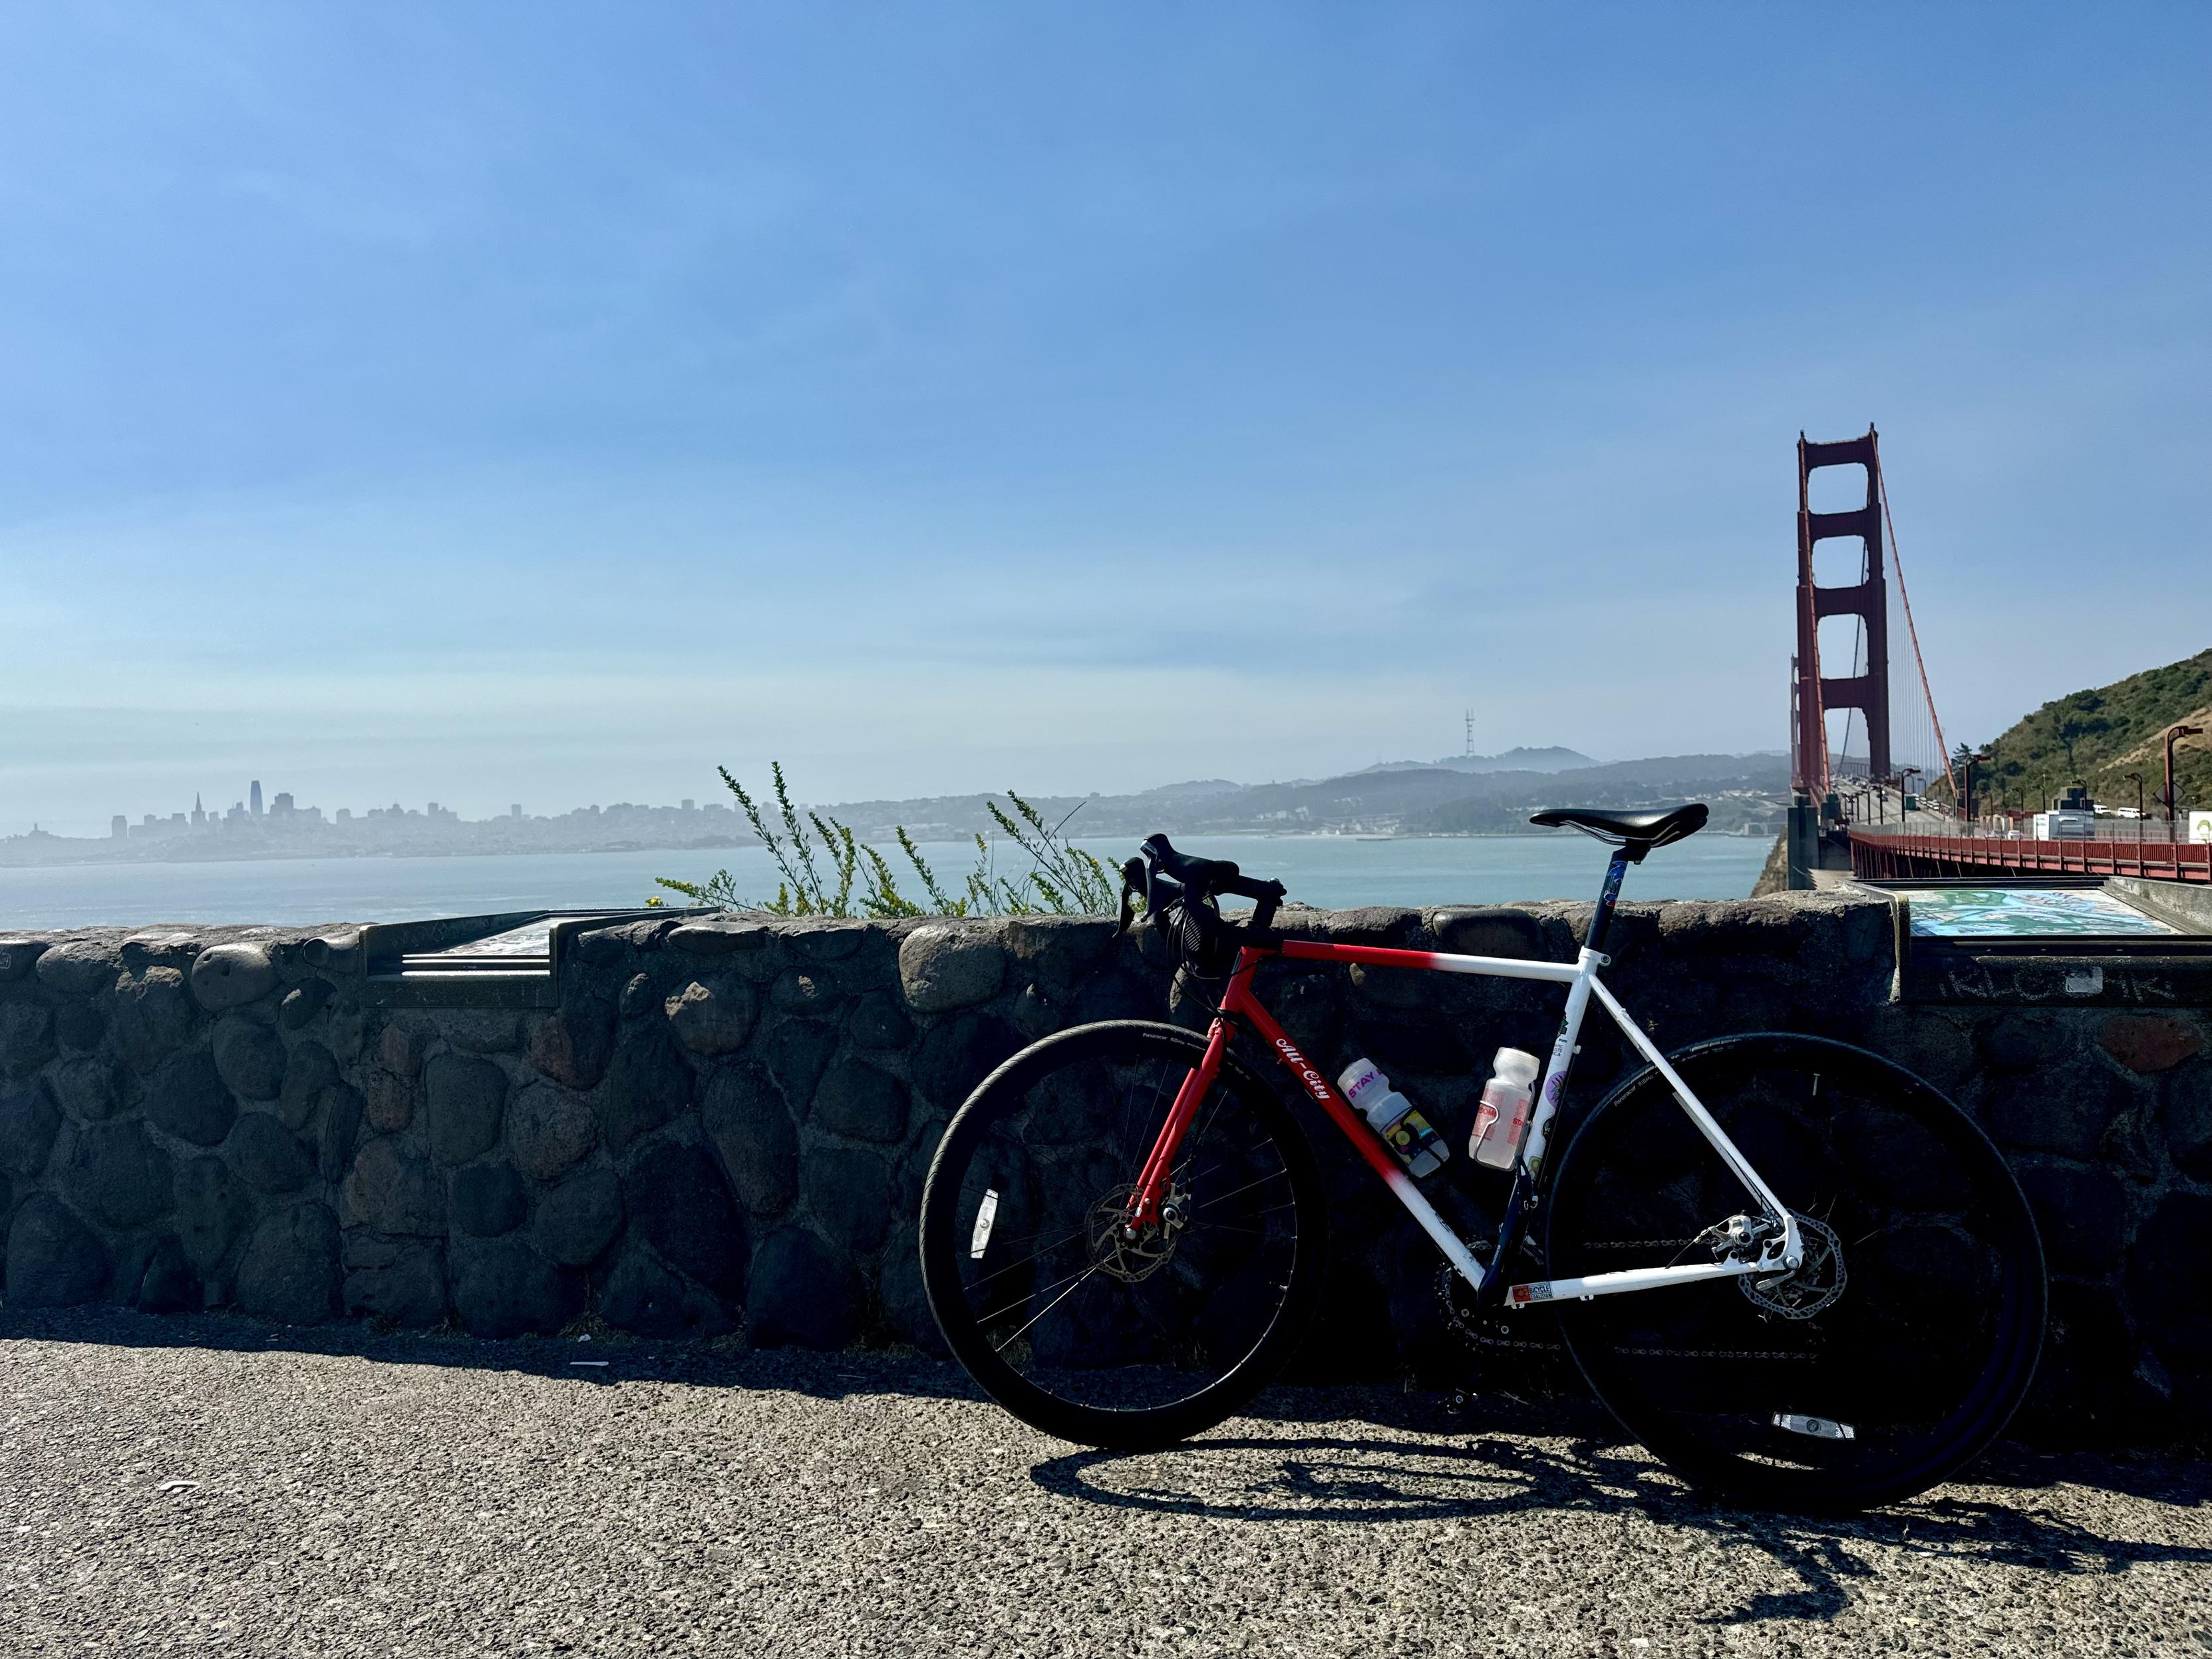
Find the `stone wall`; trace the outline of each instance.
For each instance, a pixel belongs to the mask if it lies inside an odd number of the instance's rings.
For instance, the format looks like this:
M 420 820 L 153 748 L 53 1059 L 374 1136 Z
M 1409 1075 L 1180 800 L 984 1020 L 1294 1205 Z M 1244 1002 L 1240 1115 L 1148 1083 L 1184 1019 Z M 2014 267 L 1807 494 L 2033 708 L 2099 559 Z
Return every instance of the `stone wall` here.
M 557 1007 L 542 1011 L 379 1006 L 342 930 L 94 931 L 0 939 L 0 1213 L 9 1306 L 118 1301 L 154 1311 L 224 1306 L 289 1324 L 356 1317 L 500 1336 L 561 1329 L 584 1316 L 653 1337 L 735 1334 L 758 1344 L 934 1343 L 912 1243 L 919 1194 L 941 1126 L 981 1076 L 1027 1041 L 1072 1023 L 1107 1017 L 1204 1018 L 1203 1002 L 1170 979 L 1148 934 L 1115 941 L 1109 921 L 1055 919 L 881 924 L 658 919 L 585 935 L 564 963 Z M 2064 1432 L 2151 1438 L 2212 1425 L 2212 1062 L 2203 1010 L 1911 1006 L 1896 1001 L 1893 931 L 1883 901 L 1817 894 L 1735 902 L 1622 907 L 1609 981 L 1664 1047 L 1745 1029 L 1805 1030 L 1867 1044 L 1921 1072 L 1976 1115 L 2005 1150 L 2038 1212 L 2054 1278 L 2053 1334 L 2031 1416 Z M 1504 1042 L 1543 1052 L 1556 1019 L 1557 990 L 1502 981 L 1272 964 L 1261 992 L 1307 1052 L 1335 1067 L 1370 1053 L 1443 1126 L 1462 1134 L 1490 1051 Z M 1316 1137 L 1338 1201 L 1324 1326 L 1301 1366 L 1310 1377 L 1390 1376 L 1444 1366 L 1431 1250 L 1323 1125 Z M 1589 907 L 1550 903 L 1513 909 L 1286 911 L 1286 926 L 1330 939 L 1571 959 Z M 1590 1103 L 1626 1068 L 1625 1044 L 1594 1014 L 1570 1103 Z M 1499 1363 L 1544 1370 L 1540 1349 Z

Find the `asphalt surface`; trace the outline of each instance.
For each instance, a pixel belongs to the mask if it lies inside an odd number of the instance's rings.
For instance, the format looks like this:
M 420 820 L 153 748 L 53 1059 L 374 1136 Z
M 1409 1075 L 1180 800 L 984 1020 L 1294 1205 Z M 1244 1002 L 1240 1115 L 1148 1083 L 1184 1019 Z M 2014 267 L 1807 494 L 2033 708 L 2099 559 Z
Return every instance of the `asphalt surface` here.
M 921 1359 L 744 1353 L 578 1342 L 492 1343 L 260 1328 L 238 1320 L 0 1313 L 0 1653 L 939 1655 L 2027 1653 L 2212 1654 L 2212 1464 L 2002 1450 L 1966 1483 L 1850 1522 L 1784 1519 L 1715 1507 L 1589 1417 L 1495 1401 L 1452 1418 L 1432 1395 L 1285 1390 L 1202 1442 L 1166 1455 L 1091 1454 L 1036 1435 L 969 1394 L 957 1373 Z

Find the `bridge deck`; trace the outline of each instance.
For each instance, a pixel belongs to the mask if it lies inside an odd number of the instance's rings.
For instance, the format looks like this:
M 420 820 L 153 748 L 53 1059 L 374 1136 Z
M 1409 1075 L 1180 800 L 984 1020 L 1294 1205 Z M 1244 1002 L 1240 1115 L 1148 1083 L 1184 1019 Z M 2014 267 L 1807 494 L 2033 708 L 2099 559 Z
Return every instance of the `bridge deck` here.
M 2013 838 L 1869 833 L 1856 829 L 1850 832 L 1853 872 L 1861 878 L 1889 878 L 1983 875 L 1994 876 L 2047 875 L 2141 878 L 2212 884 L 2212 843 L 2112 839 L 2055 841 Z

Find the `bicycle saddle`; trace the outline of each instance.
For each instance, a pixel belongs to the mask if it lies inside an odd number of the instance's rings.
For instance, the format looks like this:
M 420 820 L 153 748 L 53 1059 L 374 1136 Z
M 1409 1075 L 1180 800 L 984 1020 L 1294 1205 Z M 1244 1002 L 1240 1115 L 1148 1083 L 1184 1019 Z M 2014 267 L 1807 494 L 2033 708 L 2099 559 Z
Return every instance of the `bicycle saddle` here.
M 1641 848 L 1644 851 L 1683 840 L 1706 824 L 1710 810 L 1705 803 L 1691 803 L 1669 810 L 1617 811 L 1576 808 L 1550 808 L 1531 816 L 1531 823 L 1549 827 L 1572 827 L 1598 837 Z

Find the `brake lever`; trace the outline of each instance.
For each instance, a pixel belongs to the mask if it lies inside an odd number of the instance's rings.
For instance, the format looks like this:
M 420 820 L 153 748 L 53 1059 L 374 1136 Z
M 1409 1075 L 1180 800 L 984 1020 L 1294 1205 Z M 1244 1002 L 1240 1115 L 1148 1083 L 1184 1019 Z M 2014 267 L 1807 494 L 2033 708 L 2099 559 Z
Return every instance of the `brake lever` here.
M 1118 940 L 1127 930 L 1133 918 L 1130 900 L 1143 892 L 1142 884 L 1146 871 L 1143 860 L 1133 858 L 1121 866 L 1122 883 L 1121 896 L 1117 905 L 1117 923 L 1115 936 Z

